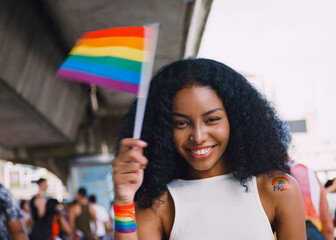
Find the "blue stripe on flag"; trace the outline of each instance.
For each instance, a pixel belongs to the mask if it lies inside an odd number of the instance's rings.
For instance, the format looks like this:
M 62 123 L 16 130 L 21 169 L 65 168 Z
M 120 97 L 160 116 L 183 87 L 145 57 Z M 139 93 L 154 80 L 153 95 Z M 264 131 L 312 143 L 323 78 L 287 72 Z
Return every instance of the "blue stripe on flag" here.
M 102 76 L 116 80 L 122 81 L 134 84 L 139 85 L 140 83 L 141 74 L 135 72 L 122 69 L 110 66 L 100 64 L 91 62 L 89 63 L 84 62 L 80 61 L 68 60 L 64 62 L 60 68 L 67 68 L 80 71 L 98 75 Z
M 127 225 L 123 225 L 115 224 L 115 227 L 119 229 L 130 229 L 137 228 L 137 224 Z

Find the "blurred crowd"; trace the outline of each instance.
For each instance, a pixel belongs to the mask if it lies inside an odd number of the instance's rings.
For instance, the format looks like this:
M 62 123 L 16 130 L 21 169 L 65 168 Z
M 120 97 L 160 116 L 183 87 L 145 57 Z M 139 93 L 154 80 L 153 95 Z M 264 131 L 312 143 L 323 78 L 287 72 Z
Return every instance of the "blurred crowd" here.
M 0 239 L 4 240 L 8 239 L 52 240 L 113 240 L 114 215 L 112 203 L 110 209 L 106 209 L 101 205 L 97 203 L 97 197 L 94 195 L 87 196 L 87 192 L 85 188 L 78 189 L 76 197 L 71 203 L 60 203 L 55 199 L 51 198 L 46 195 L 48 184 L 46 179 L 41 178 L 37 182 L 39 189 L 38 193 L 30 200 L 21 200 L 20 202 L 14 198 L 10 191 L 0 184 Z
M 78 189 L 76 197 L 71 203 L 60 203 L 55 199 L 51 198 L 46 195 L 48 184 L 46 179 L 41 178 L 37 182 L 39 189 L 38 193 L 30 200 L 21 200 L 20 202 L 14 198 L 10 191 L 0 184 L 0 239 L 41 240 L 112 240 L 114 232 L 114 220 L 113 201 L 111 204 L 110 209 L 106 209 L 101 205 L 97 203 L 97 197 L 93 195 L 88 196 L 85 188 Z M 308 239 L 327 240 L 334 240 L 336 235 L 336 179 L 332 179 L 327 181 L 324 186 L 322 185 L 313 171 L 304 165 L 300 164 L 293 164 L 291 168 L 291 175 L 296 179 L 300 186 L 302 192 L 306 213 L 306 219 L 307 235 Z

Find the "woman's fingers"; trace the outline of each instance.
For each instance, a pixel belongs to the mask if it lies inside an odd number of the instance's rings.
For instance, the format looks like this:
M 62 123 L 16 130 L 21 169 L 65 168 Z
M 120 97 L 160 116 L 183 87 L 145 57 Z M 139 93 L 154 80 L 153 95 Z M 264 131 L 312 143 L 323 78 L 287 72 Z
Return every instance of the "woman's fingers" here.
M 147 143 L 139 139 L 129 138 L 125 138 L 120 141 L 120 149 L 119 154 L 122 154 L 130 150 L 131 149 L 135 149 L 139 148 L 141 149 L 147 147 Z
M 139 177 L 140 179 L 143 170 L 139 170 L 136 172 L 122 174 L 118 174 L 114 176 L 114 182 L 120 184 L 129 183 L 133 184 L 137 184 L 139 181 Z
M 139 171 L 139 170 L 143 170 L 143 165 L 137 162 L 131 162 L 133 163 L 121 164 L 113 168 L 113 174 L 120 174 L 135 173 Z
M 132 202 L 134 198 L 135 193 L 139 188 L 143 180 L 144 170 L 148 162 L 147 158 L 143 154 L 143 148 L 147 146 L 147 143 L 141 140 L 137 139 L 128 138 L 126 139 L 122 139 L 120 143 L 120 150 L 118 156 L 114 159 L 112 163 L 113 167 L 113 178 L 115 194 L 115 201 L 120 205 L 126 205 Z
M 146 143 L 141 140 L 136 139 L 132 139 L 128 138 L 130 139 L 123 139 L 120 144 L 120 150 L 119 154 L 116 159 L 114 159 L 112 164 L 114 168 L 116 168 L 120 165 L 126 165 L 125 169 L 126 167 L 132 165 L 128 165 L 129 163 L 133 163 L 134 162 L 139 164 L 139 168 L 144 169 L 146 166 L 148 162 L 147 158 L 143 155 L 143 147 L 147 146 L 147 143 Z
M 141 153 L 137 150 L 132 149 L 127 152 L 123 154 L 119 154 L 117 158 L 113 160 L 112 164 L 114 168 L 115 167 L 119 165 L 124 165 L 126 164 L 135 162 L 140 164 L 143 168 L 147 165 L 148 161 L 146 157 Z

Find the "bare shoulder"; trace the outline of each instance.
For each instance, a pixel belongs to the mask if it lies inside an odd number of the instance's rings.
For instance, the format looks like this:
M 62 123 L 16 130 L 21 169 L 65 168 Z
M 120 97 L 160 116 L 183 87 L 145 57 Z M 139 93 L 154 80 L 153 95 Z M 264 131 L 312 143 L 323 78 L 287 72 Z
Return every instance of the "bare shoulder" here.
M 264 209 L 271 224 L 274 223 L 275 220 L 279 211 L 279 206 L 287 201 L 288 201 L 288 195 L 294 195 L 291 197 L 297 197 L 300 192 L 298 185 L 295 180 L 289 175 L 279 171 L 274 171 L 270 173 L 259 174 L 257 177 L 257 181 L 258 191 L 262 205 Z
M 89 211 L 92 216 L 96 217 L 96 213 L 95 208 L 91 205 L 89 203 Z
M 274 171 L 270 173 L 266 173 L 258 175 L 257 178 L 258 189 L 266 193 L 272 197 L 276 199 L 281 199 L 282 197 L 297 196 L 297 194 L 300 194 L 300 188 L 298 184 L 294 178 L 288 174 L 278 171 Z
M 91 211 L 95 211 L 95 210 L 94 206 L 89 204 L 88 207 L 89 205 L 89 210 Z
M 150 208 L 146 208 L 136 207 L 136 215 L 138 223 L 138 232 L 140 239 L 148 239 L 148 236 L 151 236 L 151 239 L 155 240 L 156 239 L 161 239 L 164 235 L 168 239 L 170 234 L 174 219 L 174 204 L 172 198 L 167 190 L 159 199 L 154 200 L 153 204 Z
M 257 176 L 258 189 L 263 206 L 268 216 L 274 230 L 276 231 L 278 240 L 291 240 L 306 239 L 305 232 L 305 214 L 303 202 L 300 187 L 294 178 L 287 174 L 275 170 L 274 172 L 266 174 L 261 174 Z
M 81 208 L 79 204 L 77 203 L 76 203 L 70 207 L 70 213 L 71 213 L 77 216 L 77 214 L 78 216 L 81 210 Z

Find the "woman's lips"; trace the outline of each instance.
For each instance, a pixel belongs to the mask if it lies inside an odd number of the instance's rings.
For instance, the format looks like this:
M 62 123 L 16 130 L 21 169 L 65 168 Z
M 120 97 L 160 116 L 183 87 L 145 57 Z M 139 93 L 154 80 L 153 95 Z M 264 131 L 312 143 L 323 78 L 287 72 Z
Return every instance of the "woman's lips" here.
M 205 158 L 209 156 L 213 152 L 215 147 L 217 146 L 215 145 L 212 146 L 199 148 L 195 148 L 191 149 L 189 148 L 187 149 L 188 151 L 194 158 L 199 159 Z

